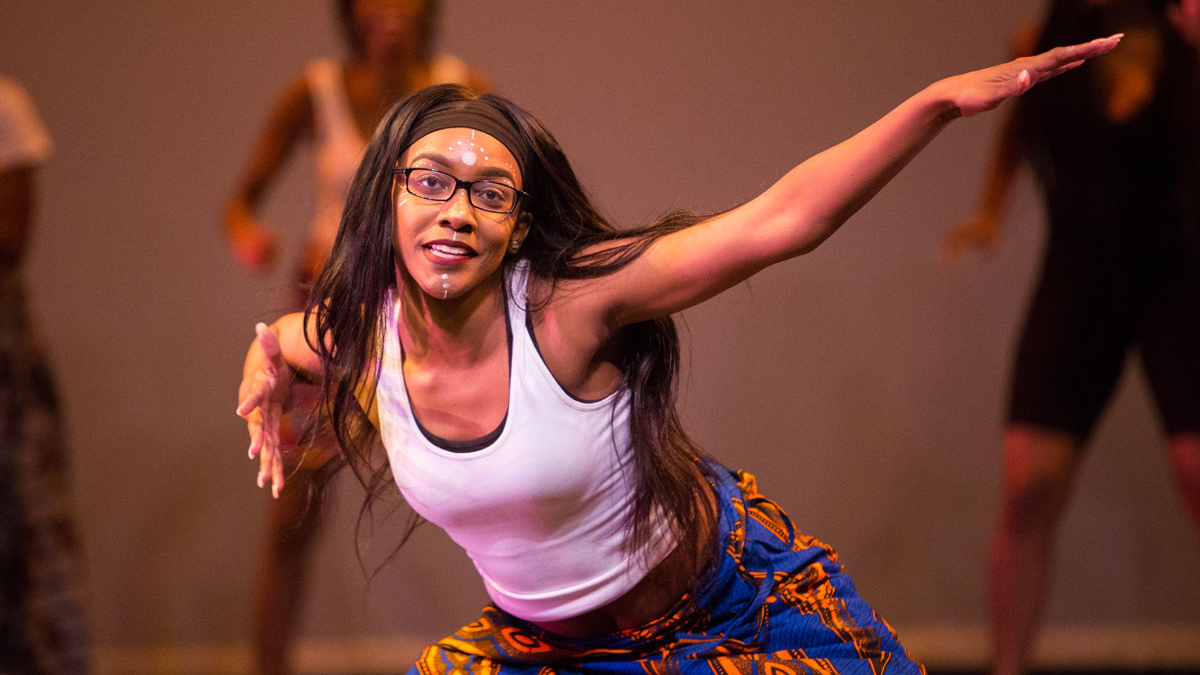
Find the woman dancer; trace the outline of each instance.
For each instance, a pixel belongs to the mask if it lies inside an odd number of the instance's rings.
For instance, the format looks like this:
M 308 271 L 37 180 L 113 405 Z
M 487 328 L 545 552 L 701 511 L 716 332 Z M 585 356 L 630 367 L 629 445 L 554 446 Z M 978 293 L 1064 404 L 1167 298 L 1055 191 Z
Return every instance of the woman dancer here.
M 760 196 L 733 210 L 708 219 L 681 213 L 638 231 L 617 231 L 593 210 L 557 143 L 537 120 L 504 99 L 448 85 L 419 91 L 400 103 L 381 124 L 355 179 L 332 255 L 305 311 L 260 328 L 247 358 L 237 411 L 249 420 L 251 456 L 260 456 L 259 482 L 278 492 L 284 479 L 277 443 L 278 420 L 296 373 L 324 379 L 327 411 L 349 464 L 375 493 L 394 482 L 414 510 L 445 529 L 471 556 L 493 601 L 481 618 L 425 651 L 414 673 L 597 670 L 664 673 L 695 667 L 711 672 L 919 672 L 889 628 L 855 592 L 830 547 L 798 531 L 779 508 L 757 492 L 754 478 L 703 458 L 681 429 L 674 402 L 678 344 L 670 315 L 741 282 L 758 270 L 813 249 L 841 225 L 952 119 L 990 109 L 1035 84 L 1114 48 L 1116 36 L 938 81 L 862 132 L 798 166 Z M 385 456 L 370 454 L 380 439 Z
M 1200 3 L 1195 0 L 1055 0 L 1042 27 L 1019 30 L 1015 45 L 1020 54 L 1096 31 L 1122 30 L 1126 35 L 1122 49 L 1110 58 L 1023 98 L 1005 122 L 977 214 L 963 221 L 946 236 L 947 252 L 953 257 L 970 244 L 990 248 L 997 239 L 1001 212 L 1021 160 L 1029 159 L 1044 196 L 1050 229 L 1041 277 L 1021 336 L 1009 398 L 1008 427 L 1004 437 L 1005 477 L 1003 510 L 993 543 L 990 596 L 995 674 L 1014 675 L 1025 668 L 1045 592 L 1056 527 L 1064 511 L 1085 443 L 1118 381 L 1129 349 L 1137 347 L 1165 426 L 1174 473 L 1193 521 L 1200 528 L 1200 52 Z

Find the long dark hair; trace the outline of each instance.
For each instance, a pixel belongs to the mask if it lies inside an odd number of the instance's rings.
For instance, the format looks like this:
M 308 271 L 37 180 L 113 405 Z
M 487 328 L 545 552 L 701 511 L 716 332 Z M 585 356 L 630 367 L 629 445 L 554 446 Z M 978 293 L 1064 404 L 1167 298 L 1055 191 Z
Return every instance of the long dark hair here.
M 446 84 L 418 90 L 396 105 L 379 124 L 353 181 L 332 253 L 311 294 L 304 319 L 316 327 L 309 344 L 321 355 L 326 385 L 323 404 L 350 467 L 369 492 L 358 521 L 370 514 L 372 499 L 394 489 L 386 458 L 378 449 L 378 432 L 361 414 L 373 401 L 373 391 L 360 398 L 379 374 L 378 354 L 385 325 L 382 309 L 396 283 L 393 247 L 394 211 L 392 196 L 392 170 L 404 150 L 415 141 L 411 129 L 427 111 L 468 99 L 487 104 L 510 121 L 525 147 L 511 149 L 523 160 L 523 188 L 533 196 L 522 207 L 532 223 L 518 255 L 509 255 L 502 268 L 505 284 L 517 260 L 527 260 L 531 273 L 551 281 L 600 277 L 615 272 L 636 259 L 655 238 L 698 222 L 702 214 L 677 212 L 637 230 L 618 230 L 596 210 L 554 137 L 536 118 L 508 100 L 492 94 L 479 95 L 460 85 Z M 675 323 L 668 317 L 625 326 L 620 336 L 623 352 L 617 362 L 631 396 L 631 433 L 635 494 L 627 529 L 629 547 L 634 551 L 654 535 L 653 522 L 664 515 L 692 570 L 698 570 L 715 549 L 701 535 L 710 531 L 713 515 L 699 450 L 683 430 L 676 407 L 680 347 Z M 402 536 L 401 543 L 413 529 L 411 524 Z

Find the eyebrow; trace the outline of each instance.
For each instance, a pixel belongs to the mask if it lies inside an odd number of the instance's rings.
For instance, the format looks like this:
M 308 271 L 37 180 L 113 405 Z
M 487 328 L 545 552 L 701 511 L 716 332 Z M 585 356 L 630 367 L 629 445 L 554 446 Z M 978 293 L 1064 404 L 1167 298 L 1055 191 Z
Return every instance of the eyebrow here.
M 428 160 L 445 168 L 450 168 L 458 164 L 445 155 L 434 151 L 423 151 L 410 158 L 409 164 L 421 159 Z M 485 179 L 502 178 L 506 178 L 515 185 L 515 178 L 510 171 L 502 167 L 488 166 L 481 166 L 477 167 L 468 167 L 477 170 L 477 174 Z

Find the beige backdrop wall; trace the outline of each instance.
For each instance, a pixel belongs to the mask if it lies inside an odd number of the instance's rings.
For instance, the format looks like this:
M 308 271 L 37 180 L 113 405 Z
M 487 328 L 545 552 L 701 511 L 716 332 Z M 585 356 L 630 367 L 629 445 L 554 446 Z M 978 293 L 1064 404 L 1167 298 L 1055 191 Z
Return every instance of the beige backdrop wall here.
M 40 325 L 58 373 L 69 415 L 74 484 L 86 546 L 94 639 L 110 670 L 185 648 L 199 666 L 236 669 L 246 644 L 248 598 L 266 496 L 254 487 L 242 423 L 232 414 L 241 360 L 255 323 L 285 307 L 296 243 L 274 273 L 254 276 L 234 264 L 220 230 L 221 207 L 277 93 L 314 57 L 340 53 L 328 0 L 166 2 L 41 0 L 6 4 L 0 16 L 0 72 L 25 81 L 57 142 L 54 160 L 44 171 L 37 231 L 28 271 Z M 684 394 L 686 419 L 702 444 L 729 464 L 746 467 L 811 532 L 837 545 L 864 595 L 934 664 L 982 660 L 986 550 L 999 499 L 1001 407 L 1014 338 L 1037 263 L 1043 233 L 1041 207 L 1027 179 L 1010 209 L 1009 230 L 997 255 L 944 267 L 935 256 L 940 233 L 971 206 L 997 116 L 957 122 L 827 245 L 685 314 L 690 344 Z M 598 200 L 620 223 L 635 224 L 674 206 L 722 209 L 751 196 L 801 159 L 851 134 L 932 79 L 1003 59 L 1010 30 L 1039 13 L 1039 3 L 938 0 L 590 2 L 446 2 L 441 47 L 486 70 L 497 89 L 531 109 L 554 130 Z M 1048 609 L 1049 657 L 1074 662 L 1188 659 L 1167 637 L 1200 635 L 1200 553 L 1167 473 L 1160 434 L 1139 373 L 1131 369 L 1099 430 L 1064 527 Z M 344 480 L 314 563 L 314 581 L 302 627 L 309 666 L 326 653 L 341 667 L 374 649 L 401 667 L 415 656 L 411 648 L 473 617 L 485 597 L 465 558 L 429 527 L 367 586 L 353 555 L 352 525 L 362 492 Z M 302 157 L 275 190 L 266 216 L 298 242 L 310 209 L 309 164 Z

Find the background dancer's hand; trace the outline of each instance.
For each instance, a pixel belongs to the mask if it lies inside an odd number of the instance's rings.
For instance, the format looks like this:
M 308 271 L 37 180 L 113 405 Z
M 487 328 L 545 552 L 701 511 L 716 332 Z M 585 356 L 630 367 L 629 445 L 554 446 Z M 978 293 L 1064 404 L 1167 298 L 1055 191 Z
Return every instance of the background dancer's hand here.
M 250 437 L 249 455 L 251 459 L 259 457 L 260 465 L 257 477 L 258 486 L 263 487 L 269 479 L 272 486 L 272 496 L 277 499 L 284 484 L 282 451 L 280 445 L 280 426 L 288 385 L 285 380 L 290 372 L 282 356 L 278 339 L 271 329 L 262 322 L 256 325 L 256 343 L 262 354 L 256 367 L 252 366 L 250 360 L 239 389 L 239 402 L 236 413 L 246 420 Z
M 986 254 L 994 253 L 999 232 L 999 219 L 994 213 L 981 212 L 963 219 L 955 224 L 946 234 L 943 240 L 941 252 L 943 261 L 948 262 L 953 262 L 959 259 L 967 249 L 976 249 Z
M 250 270 L 258 272 L 263 271 L 270 267 L 277 255 L 279 247 L 279 234 L 256 219 L 244 213 L 229 216 L 227 228 L 233 254 L 240 264 Z
M 947 114 L 951 117 L 967 117 L 994 109 L 1006 100 L 1020 95 L 1038 83 L 1078 67 L 1087 60 L 1104 54 L 1116 47 L 1123 35 L 1119 34 L 1104 38 L 1100 38 L 1086 43 L 1055 48 L 1037 55 L 1015 59 L 1007 63 L 943 79 L 933 85 L 952 107 Z

